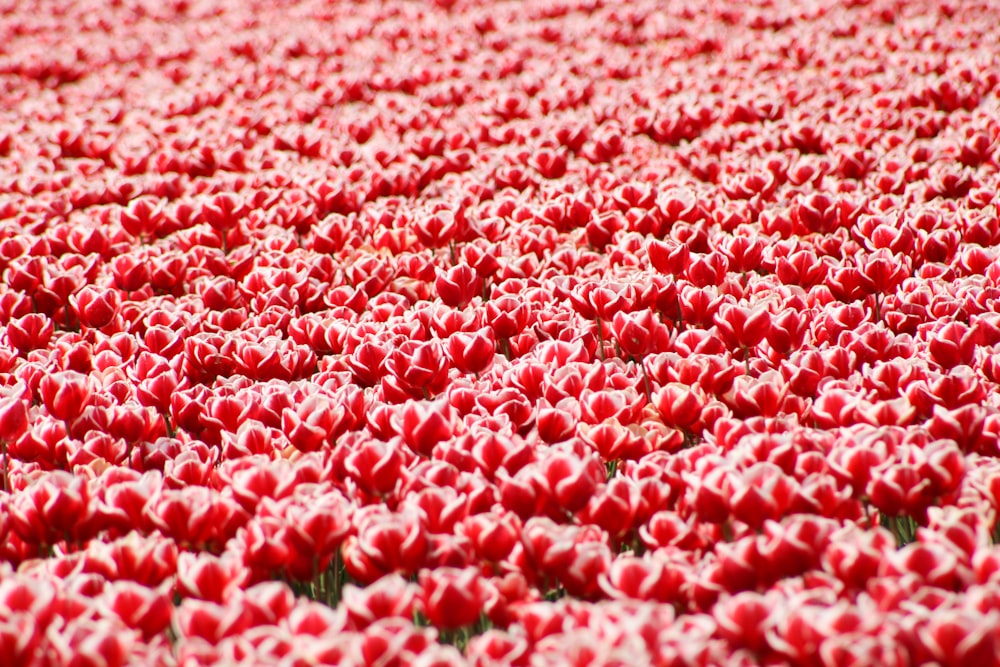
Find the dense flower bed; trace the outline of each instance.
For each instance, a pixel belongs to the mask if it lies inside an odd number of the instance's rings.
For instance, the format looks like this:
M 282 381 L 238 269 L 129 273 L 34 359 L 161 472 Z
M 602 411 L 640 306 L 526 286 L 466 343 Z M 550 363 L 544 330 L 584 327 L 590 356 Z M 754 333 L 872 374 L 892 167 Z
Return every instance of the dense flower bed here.
M 1000 199 L 1000 7 L 995 2 L 858 0 L 425 2 L 51 0 L 11 3 L 0 20 L 0 478 L 0 665 L 212 665 L 844 665 L 992 665 L 1000 648 L 1000 392 Z

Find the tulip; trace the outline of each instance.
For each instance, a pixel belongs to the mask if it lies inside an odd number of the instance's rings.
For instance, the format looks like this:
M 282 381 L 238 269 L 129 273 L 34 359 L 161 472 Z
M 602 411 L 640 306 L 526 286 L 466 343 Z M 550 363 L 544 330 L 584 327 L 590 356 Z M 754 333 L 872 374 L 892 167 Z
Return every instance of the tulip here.
M 706 402 L 695 389 L 678 383 L 669 383 L 653 395 L 653 402 L 666 424 L 685 431 L 693 428 L 699 421 Z
M 359 517 L 357 536 L 349 536 L 344 544 L 343 550 L 345 566 L 352 577 L 364 583 L 371 583 L 381 576 L 395 572 L 409 574 L 417 571 L 427 555 L 428 540 L 415 513 L 410 510 L 397 514 L 390 514 L 386 512 L 366 514 Z
M 39 545 L 51 545 L 62 539 L 80 540 L 89 538 L 95 511 L 95 504 L 90 489 L 84 480 L 64 471 L 58 470 L 47 473 L 17 495 L 15 501 L 10 508 L 10 517 L 13 530 L 28 543 Z
M 386 494 L 392 491 L 401 477 L 404 463 L 402 455 L 396 447 L 377 440 L 368 440 L 350 454 L 345 462 L 345 470 L 358 486 L 369 493 Z
M 490 596 L 494 594 L 475 568 L 469 568 L 461 570 L 453 568 L 439 568 L 435 570 L 422 571 L 419 580 L 424 611 L 431 623 L 445 630 L 455 629 L 472 624 L 477 619 Z
M 936 331 L 933 336 L 929 338 L 928 347 L 932 359 L 944 369 L 949 370 L 955 366 L 962 365 L 967 365 L 971 362 L 975 347 L 974 334 L 967 326 L 959 322 L 949 322 Z
M 520 520 L 514 515 L 510 514 L 498 515 L 491 513 L 467 516 L 460 525 L 459 530 L 471 540 L 477 554 L 487 561 L 495 563 L 500 561 L 507 557 L 518 543 L 521 524 Z
M 2 445 L 3 467 L 3 491 L 11 490 L 9 478 L 10 459 L 9 444 L 21 437 L 28 430 L 29 422 L 28 405 L 20 394 L 27 388 L 22 384 L 19 392 L 17 387 L 12 391 L 6 392 L 0 398 L 0 445 Z
M 456 368 L 463 373 L 473 373 L 478 374 L 488 368 L 494 360 L 496 348 L 492 333 L 488 327 L 473 333 L 457 332 L 448 337 L 447 352 L 449 357 Z
M 116 315 L 119 307 L 119 299 L 118 292 L 113 289 L 99 290 L 92 286 L 86 286 L 70 298 L 70 302 L 76 312 L 77 318 L 83 326 L 100 329 L 112 322 Z
M 415 452 L 429 457 L 437 444 L 453 436 L 457 427 L 454 413 L 450 406 L 439 399 L 432 403 L 424 403 L 416 401 L 408 401 L 403 408 L 400 427 L 401 434 L 405 443 Z
M 512 295 L 504 295 L 490 301 L 486 305 L 486 320 L 500 342 L 507 357 L 511 357 L 509 345 L 506 341 L 522 332 L 528 324 L 531 312 L 529 305 Z
M 405 344 L 393 350 L 386 359 L 385 368 L 404 391 L 429 398 L 443 389 L 447 381 L 448 363 L 443 347 L 436 340 L 423 343 L 408 340 Z M 387 378 L 383 377 L 383 386 Z
M 649 309 L 632 313 L 617 312 L 612 321 L 612 332 L 622 351 L 630 357 L 641 362 L 648 355 L 666 349 L 669 341 L 669 331 Z
M 387 575 L 367 587 L 362 588 L 350 585 L 344 588 L 342 601 L 347 615 L 347 628 L 355 630 L 363 630 L 381 620 L 389 618 L 407 618 L 412 617 L 418 591 L 417 587 L 399 575 Z
M 767 335 L 772 325 L 771 315 L 766 305 L 759 304 L 751 308 L 745 308 L 724 303 L 715 314 L 714 321 L 720 333 L 730 345 L 741 347 L 745 352 L 757 346 Z
M 582 461 L 567 454 L 556 454 L 542 461 L 542 474 L 552 493 L 559 503 L 566 511 L 574 512 L 582 508 L 604 480 L 604 470 L 596 458 L 590 458 Z
M 353 507 L 339 492 L 323 493 L 314 498 L 297 498 L 283 506 L 282 515 L 284 527 L 276 539 L 287 546 L 289 554 L 288 572 L 297 579 L 303 581 L 316 576 L 327 568 L 334 559 L 338 558 L 338 551 L 351 530 Z
M 757 463 L 747 470 L 740 483 L 736 484 L 729 501 L 733 517 L 754 528 L 760 528 L 766 520 L 777 520 L 785 514 L 791 503 L 797 484 L 783 473 L 777 466 L 769 463 Z
M 482 294 L 482 282 L 473 268 L 463 263 L 452 267 L 446 271 L 439 271 L 435 283 L 435 287 L 442 302 L 449 306 L 461 309 L 470 303 L 473 298 Z
M 654 240 L 649 241 L 647 248 L 647 254 L 653 267 L 658 271 L 663 274 L 679 277 L 686 274 L 691 261 L 690 250 L 687 245 L 669 241 Z
M 42 349 L 48 346 L 54 333 L 54 322 L 44 314 L 36 313 L 30 313 L 17 318 L 11 319 L 6 328 L 8 341 L 17 350 L 23 354 L 38 349 Z
M 767 645 L 766 635 L 776 619 L 772 606 L 766 597 L 754 592 L 742 592 L 719 603 L 713 609 L 713 616 L 719 625 L 720 635 L 733 646 L 746 648 L 755 651 L 762 651 Z
M 642 521 L 649 512 L 649 504 L 640 496 L 641 492 L 637 483 L 622 477 L 613 477 L 605 487 L 591 498 L 580 513 L 581 520 L 599 527 L 609 533 L 616 540 L 632 534 L 638 522 Z
M 700 288 L 720 284 L 729 269 L 729 262 L 725 255 L 720 252 L 712 252 L 704 254 L 693 255 L 688 264 L 685 274 L 693 285 Z
M 459 233 L 461 227 L 461 223 L 455 214 L 449 211 L 438 211 L 430 215 L 421 216 L 414 226 L 413 230 L 421 244 L 428 248 L 433 248 L 445 246 L 455 239 Z
M 923 641 L 933 656 L 941 663 L 954 665 L 969 664 L 965 661 L 989 660 L 996 653 L 997 641 L 995 635 L 986 629 L 998 620 L 995 612 L 986 613 L 968 610 L 948 610 L 930 620 Z
M 50 414 L 54 417 L 68 423 L 80 416 L 87 405 L 91 395 L 91 389 L 89 379 L 86 375 L 73 371 L 63 371 L 44 376 L 39 386 L 39 390 L 43 404 Z
M 163 415 L 168 415 L 172 394 L 185 385 L 178 377 L 174 370 L 169 368 L 163 368 L 162 372 L 142 380 L 135 389 L 136 397 L 141 404 L 148 407 L 154 408 Z
M 603 574 L 600 579 L 601 588 L 609 597 L 668 603 L 674 599 L 683 580 L 683 575 L 676 571 L 671 571 L 661 562 L 651 559 L 643 559 L 636 557 L 621 557 L 614 561 L 607 573 Z
M 131 581 L 117 581 L 105 588 L 104 592 L 105 604 L 114 613 L 130 628 L 138 630 L 147 641 L 164 631 L 170 625 L 173 615 L 173 604 L 165 590 L 155 590 Z

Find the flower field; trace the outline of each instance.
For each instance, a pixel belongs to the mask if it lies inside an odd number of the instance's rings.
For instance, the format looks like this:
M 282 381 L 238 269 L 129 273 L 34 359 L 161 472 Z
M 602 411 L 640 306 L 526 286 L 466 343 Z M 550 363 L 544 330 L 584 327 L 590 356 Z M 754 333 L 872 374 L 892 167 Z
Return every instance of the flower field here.
M 1000 663 L 1000 3 L 987 0 L 560 0 L 502 1 L 31 0 L 5 3 L 0 28 L 0 665 L 15 667 L 230 666 L 671 666 L 965 667 Z

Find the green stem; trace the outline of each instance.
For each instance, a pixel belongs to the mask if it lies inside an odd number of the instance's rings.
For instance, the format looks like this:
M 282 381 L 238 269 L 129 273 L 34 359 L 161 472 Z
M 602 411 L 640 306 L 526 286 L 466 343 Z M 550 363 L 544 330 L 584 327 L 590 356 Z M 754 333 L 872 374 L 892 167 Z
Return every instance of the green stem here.
M 341 594 L 343 583 L 342 573 L 343 567 L 339 547 L 335 552 L 334 559 L 332 565 L 331 577 L 332 581 L 332 598 L 330 602 L 330 606 L 336 606 L 341 599 Z
M 724 541 L 731 542 L 733 538 L 732 528 L 728 520 L 721 525 L 721 530 Z
M 871 513 L 871 509 L 867 499 L 862 499 L 862 503 L 866 519 L 867 527 L 872 529 L 873 525 Z
M 915 540 L 917 524 L 912 518 L 904 515 L 898 516 L 883 516 L 882 521 L 883 526 L 891 531 L 897 542 L 899 548 L 911 543 Z
M 164 411 L 161 415 L 163 419 L 165 425 L 167 436 L 172 438 L 177 434 L 173 426 L 168 413 Z
M 682 428 L 683 440 L 683 448 L 686 449 L 693 447 L 695 444 L 695 436 L 693 432 L 683 429 Z
M 602 322 L 601 317 L 596 318 L 597 331 L 599 342 L 599 347 L 600 359 L 605 362 L 606 358 L 605 357 L 604 340 Z
M 645 395 L 648 402 L 651 402 L 651 382 L 649 377 L 648 372 L 644 364 L 644 358 L 642 358 L 637 361 L 642 371 L 644 388 Z
M 325 599 L 324 572 L 320 571 L 319 555 L 313 555 L 313 571 L 314 575 L 312 585 L 313 592 L 312 599 L 319 601 L 324 601 Z

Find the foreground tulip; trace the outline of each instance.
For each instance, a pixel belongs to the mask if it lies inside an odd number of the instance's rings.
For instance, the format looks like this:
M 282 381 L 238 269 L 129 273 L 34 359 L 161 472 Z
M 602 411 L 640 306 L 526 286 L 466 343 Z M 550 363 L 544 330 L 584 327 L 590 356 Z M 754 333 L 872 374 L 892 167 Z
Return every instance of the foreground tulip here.
M 461 532 L 470 538 L 477 553 L 489 562 L 498 562 L 507 557 L 518 542 L 521 524 L 515 515 L 508 514 L 501 516 L 487 513 L 470 516 L 464 519 L 460 527 Z
M 723 304 L 715 316 L 714 321 L 722 335 L 729 344 L 746 350 L 754 348 L 765 338 L 771 327 L 771 314 L 765 305 L 757 305 L 751 308 L 744 308 L 739 306 Z
M 305 452 L 317 451 L 330 443 L 340 433 L 347 429 L 354 418 L 348 407 L 326 396 L 319 394 L 312 394 L 304 399 L 295 409 L 285 409 L 282 414 L 282 428 L 293 446 L 300 451 Z
M 54 323 L 49 317 L 40 313 L 30 313 L 10 321 L 6 326 L 7 337 L 10 343 L 14 348 L 22 353 L 26 353 L 32 350 L 43 348 L 48 345 L 54 333 Z
M 474 298 L 482 293 L 482 282 L 473 268 L 465 264 L 459 264 L 444 272 L 439 273 L 435 281 L 435 287 L 442 301 L 446 304 L 455 308 L 463 308 L 471 302 Z
M 39 386 L 42 401 L 48 411 L 53 417 L 68 422 L 72 421 L 82 413 L 91 395 L 91 387 L 87 376 L 74 371 L 64 371 L 44 376 Z
M 653 395 L 653 402 L 659 411 L 667 425 L 686 431 L 694 427 L 700 421 L 706 401 L 693 388 L 677 383 L 670 383 Z
M 417 571 L 427 554 L 428 541 L 416 513 L 408 512 L 392 514 L 386 512 L 368 513 L 361 516 L 357 536 L 348 537 L 343 548 L 345 566 L 352 577 L 364 583 L 371 583 L 383 575 L 395 572 L 408 574 Z
M 573 512 L 580 509 L 586 504 L 605 476 L 605 472 L 599 461 L 595 458 L 580 460 L 567 454 L 556 454 L 544 460 L 542 464 L 542 474 L 555 498 L 566 511 Z
M 113 289 L 100 290 L 91 286 L 87 286 L 71 297 L 71 303 L 74 307 L 78 319 L 83 326 L 93 328 L 102 328 L 111 322 L 115 317 L 119 308 L 119 297 L 117 291 Z
M 136 397 L 142 405 L 156 409 L 160 414 L 165 415 L 169 413 L 171 397 L 175 391 L 184 386 L 178 375 L 173 369 L 163 368 L 161 372 L 142 380 L 136 388 Z
M 166 591 L 153 589 L 131 581 L 119 581 L 107 587 L 104 592 L 105 603 L 127 626 L 140 632 L 145 639 L 150 639 L 162 632 L 169 626 L 173 613 L 173 605 Z
M 713 616 L 719 624 L 721 633 L 732 645 L 744 647 L 754 651 L 760 651 L 766 648 L 766 634 L 774 622 L 773 608 L 768 604 L 764 596 L 750 592 L 744 592 L 736 595 L 718 604 L 713 610 Z
M 486 303 L 485 307 L 487 324 L 494 330 L 497 339 L 504 340 L 511 338 L 522 332 L 527 325 L 531 313 L 529 305 L 512 294 L 505 294 Z
M 136 640 L 136 632 L 122 632 L 121 628 L 109 620 L 92 620 L 81 617 L 72 620 L 65 625 L 58 634 L 52 633 L 57 640 L 50 642 L 50 650 L 62 664 L 73 664 L 82 667 L 122 667 L 126 664 Z
M 399 575 L 386 575 L 365 588 L 349 585 L 343 590 L 343 602 L 347 612 L 347 625 L 349 629 L 362 630 L 382 619 L 398 617 L 407 618 L 412 616 L 418 590 L 416 586 Z
M 10 491 L 9 473 L 10 465 L 8 445 L 22 436 L 28 430 L 28 406 L 22 395 L 27 388 L 22 384 L 19 391 L 17 386 L 0 396 L 0 445 L 2 445 L 3 466 L 2 491 Z
M 403 389 L 413 395 L 428 398 L 440 392 L 446 384 L 449 365 L 443 348 L 436 340 L 423 343 L 409 341 L 392 351 L 386 360 L 385 367 L 394 377 Z
M 635 557 L 617 558 L 607 573 L 601 576 L 600 583 L 602 588 L 610 597 L 650 601 L 668 602 L 674 599 L 683 580 L 683 576 L 678 572 L 668 570 L 663 563 L 650 559 L 646 560 Z
M 496 346 L 490 329 L 482 329 L 474 333 L 456 332 L 450 336 L 447 343 L 447 352 L 454 366 L 463 373 L 473 373 L 477 374 L 487 369 L 493 361 L 496 350 Z
M 95 504 L 90 489 L 84 480 L 65 471 L 53 471 L 37 479 L 17 497 L 17 501 L 10 508 L 10 517 L 13 529 L 23 540 L 40 545 L 51 545 L 62 539 L 78 540 L 87 538 L 92 528 L 92 521 L 95 511 Z
M 345 471 L 360 488 L 370 493 L 386 494 L 393 490 L 401 478 L 404 461 L 399 449 L 392 443 L 387 443 L 377 440 L 368 440 L 362 444 L 349 455 L 345 462 Z
M 490 590 L 480 573 L 474 568 L 460 570 L 452 568 L 437 568 L 439 569 L 422 571 L 419 580 L 422 592 L 423 609 L 429 621 L 436 626 L 443 629 L 457 629 L 471 624 L 478 619 L 486 603 L 495 592 Z
M 439 399 L 433 402 L 408 401 L 403 409 L 399 427 L 403 441 L 415 452 L 429 457 L 437 444 L 453 436 L 457 427 L 457 423 L 453 409 L 445 402 Z
M 178 556 L 177 567 L 177 588 L 180 595 L 223 604 L 230 596 L 236 595 L 248 574 L 241 564 L 231 557 L 216 557 L 209 554 L 182 553 Z
M 288 546 L 290 558 L 288 570 L 293 577 L 301 581 L 310 579 L 326 569 L 336 557 L 346 537 L 352 530 L 352 506 L 340 493 L 330 492 L 312 498 L 305 494 L 288 503 L 283 509 L 282 516 L 284 526 L 276 540 Z
M 615 314 L 611 324 L 612 332 L 622 351 L 631 358 L 641 361 L 647 355 L 666 350 L 669 340 L 669 332 L 666 326 L 662 324 L 651 310 L 643 310 L 631 313 L 620 312 Z

